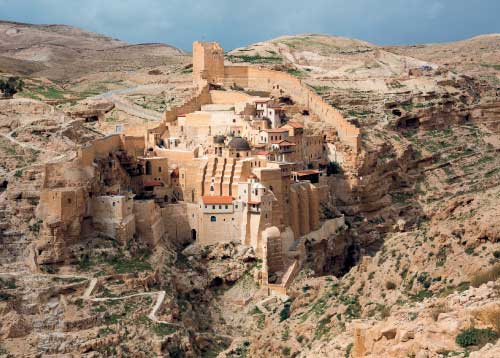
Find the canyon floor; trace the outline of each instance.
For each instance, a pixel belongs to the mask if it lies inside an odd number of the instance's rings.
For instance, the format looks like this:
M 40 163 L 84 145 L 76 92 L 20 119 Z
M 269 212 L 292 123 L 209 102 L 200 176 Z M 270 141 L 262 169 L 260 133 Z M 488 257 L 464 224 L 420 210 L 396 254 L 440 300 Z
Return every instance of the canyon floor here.
M 332 210 L 345 215 L 346 226 L 326 241 L 306 243 L 308 259 L 287 297 L 268 297 L 253 278 L 261 263 L 250 248 L 235 243 L 202 247 L 166 242 L 150 251 L 134 242 L 124 248 L 111 239 L 97 236 L 81 239 L 79 260 L 35 269 L 29 265 L 29 248 L 41 230 L 35 214 L 39 198 L 42 164 L 72 159 L 78 146 L 113 132 L 118 124 L 145 124 L 159 120 L 163 112 L 193 94 L 191 55 L 163 44 L 134 45 L 67 26 L 45 26 L 0 22 L 0 78 L 19 75 L 26 85 L 13 99 L 0 100 L 0 349 L 0 357 L 128 357 L 424 357 L 500 357 L 500 59 L 500 34 L 485 35 L 454 43 L 405 46 L 378 46 L 362 41 L 331 36 L 310 34 L 282 37 L 227 52 L 226 62 L 253 64 L 287 72 L 300 78 L 362 130 L 362 151 L 357 157 L 340 158 L 343 170 L 330 181 L 331 207 L 324 210 L 324 217 Z M 69 114 L 79 111 L 91 111 L 100 106 L 109 107 L 98 122 L 76 123 Z M 307 131 L 321 131 L 321 121 L 309 121 Z M 348 186 L 348 178 L 358 178 L 358 186 Z

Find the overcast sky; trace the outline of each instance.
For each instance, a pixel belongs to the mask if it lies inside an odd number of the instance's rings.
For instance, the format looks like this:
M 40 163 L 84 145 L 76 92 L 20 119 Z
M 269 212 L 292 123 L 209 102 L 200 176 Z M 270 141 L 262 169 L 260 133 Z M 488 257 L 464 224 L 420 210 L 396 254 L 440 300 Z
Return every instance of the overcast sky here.
M 190 49 L 193 39 L 219 41 L 226 50 L 288 34 L 321 33 L 357 38 L 378 44 L 408 44 L 453 41 L 471 37 L 479 34 L 500 32 L 500 0 L 248 0 L 244 1 L 236 0 L 0 0 L 0 19 L 22 22 L 50 24 L 56 23 L 76 26 L 134 43 L 156 42 L 167 43 L 186 50 Z

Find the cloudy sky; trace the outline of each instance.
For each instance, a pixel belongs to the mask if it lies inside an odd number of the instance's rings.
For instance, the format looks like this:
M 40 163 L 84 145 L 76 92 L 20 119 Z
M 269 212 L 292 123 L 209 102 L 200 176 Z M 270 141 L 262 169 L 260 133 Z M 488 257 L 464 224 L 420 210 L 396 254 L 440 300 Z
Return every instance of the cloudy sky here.
M 244 1 L 236 0 L 0 0 L 0 19 L 22 22 L 68 24 L 101 33 L 133 43 L 156 42 L 166 43 L 188 50 L 195 39 L 219 41 L 227 50 L 287 34 L 322 33 L 356 38 L 379 44 L 407 44 L 458 40 L 485 33 L 500 32 L 500 0 L 248 0 Z

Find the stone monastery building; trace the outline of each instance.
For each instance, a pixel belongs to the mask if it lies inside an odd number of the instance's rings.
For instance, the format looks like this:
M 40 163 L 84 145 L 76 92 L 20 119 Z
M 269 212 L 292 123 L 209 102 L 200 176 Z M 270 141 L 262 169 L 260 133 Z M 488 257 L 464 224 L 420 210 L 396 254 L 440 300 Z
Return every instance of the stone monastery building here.
M 326 238 L 343 225 L 343 218 L 323 219 L 322 208 L 329 200 L 327 168 L 332 159 L 331 147 L 342 144 L 355 154 L 359 151 L 360 130 L 345 120 L 340 113 L 326 103 L 297 78 L 287 73 L 250 66 L 225 66 L 223 49 L 216 43 L 195 42 L 193 46 L 193 80 L 197 88 L 197 94 L 181 106 L 165 112 L 163 120 L 152 127 L 128 128 L 121 133 L 97 140 L 79 149 L 76 158 L 67 163 L 47 164 L 44 170 L 44 188 L 36 215 L 44 221 L 34 254 L 37 264 L 60 262 L 74 259 L 80 243 L 96 234 L 115 239 L 125 245 L 134 238 L 152 247 L 166 240 L 179 244 L 196 243 L 202 245 L 233 241 L 252 246 L 263 262 L 260 282 L 272 292 L 284 293 L 298 271 L 304 258 L 304 243 L 306 239 Z M 325 130 L 313 134 L 301 123 L 289 119 L 289 102 L 312 116 L 317 116 L 324 124 Z

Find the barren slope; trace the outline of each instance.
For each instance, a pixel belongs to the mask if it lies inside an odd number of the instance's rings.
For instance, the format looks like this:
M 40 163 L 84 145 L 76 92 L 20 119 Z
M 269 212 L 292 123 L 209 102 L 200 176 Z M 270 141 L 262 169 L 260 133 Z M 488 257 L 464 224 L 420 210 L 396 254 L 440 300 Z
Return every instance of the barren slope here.
M 386 50 L 395 53 L 420 59 L 426 61 L 430 61 L 447 67 L 455 71 L 484 79 L 488 81 L 495 86 L 500 86 L 500 34 L 489 34 L 477 36 L 466 40 L 451 43 L 429 44 L 425 44 L 409 46 L 395 46 L 387 47 Z
M 7 22 L 0 22 L 0 72 L 6 72 L 23 74 L 27 72 L 34 77 L 45 77 L 55 80 L 68 80 L 88 74 L 109 71 L 133 71 L 145 67 L 152 67 L 169 65 L 181 62 L 184 55 L 182 51 L 171 46 L 160 44 L 144 44 L 134 45 L 73 27 L 61 25 L 36 25 Z M 21 60 L 20 67 L 16 69 L 8 59 Z

